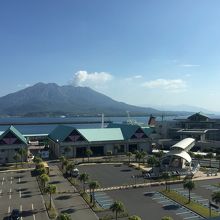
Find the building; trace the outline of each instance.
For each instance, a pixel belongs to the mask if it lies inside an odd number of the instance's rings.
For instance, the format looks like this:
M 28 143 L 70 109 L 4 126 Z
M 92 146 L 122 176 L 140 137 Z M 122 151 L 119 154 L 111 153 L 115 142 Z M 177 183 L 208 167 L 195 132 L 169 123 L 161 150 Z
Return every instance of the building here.
M 145 127 L 143 128 L 137 125 L 121 124 L 110 123 L 107 128 L 99 128 L 81 129 L 77 129 L 73 127 L 61 125 L 54 129 L 49 135 L 49 142 L 50 150 L 54 158 L 58 158 L 62 155 L 69 157 L 84 157 L 86 149 L 91 149 L 93 153 L 93 156 L 100 156 L 107 155 L 109 151 L 113 154 L 122 154 L 128 152 L 128 151 L 133 152 L 137 150 L 151 152 L 151 142 L 150 135 L 154 131 L 150 128 Z
M 195 139 L 196 140 L 195 149 L 200 150 L 208 149 L 213 148 L 219 148 L 220 140 L 220 117 L 212 115 L 211 116 L 207 116 L 199 112 L 192 115 L 186 118 L 176 119 L 176 123 L 174 127 L 169 128 L 169 137 L 175 140 L 182 140 L 182 139 L 190 137 Z
M 4 131 L 1 131 L 0 134 L 0 164 L 10 163 L 11 162 L 15 162 L 14 157 L 17 152 L 18 154 L 19 149 L 23 148 L 27 150 L 27 141 L 23 135 L 15 128 L 12 126 L 9 127 L 9 128 Z M 25 155 L 23 159 L 24 161 L 27 160 L 27 155 Z

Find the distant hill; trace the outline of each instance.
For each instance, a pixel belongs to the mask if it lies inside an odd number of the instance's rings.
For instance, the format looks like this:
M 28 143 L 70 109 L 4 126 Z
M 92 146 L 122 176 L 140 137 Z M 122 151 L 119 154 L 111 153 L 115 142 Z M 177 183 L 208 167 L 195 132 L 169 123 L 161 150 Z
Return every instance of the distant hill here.
M 9 116 L 50 116 L 65 115 L 69 116 L 78 115 L 96 115 L 102 113 L 109 115 L 125 115 L 127 110 L 133 115 L 147 115 L 151 114 L 158 115 L 162 115 L 161 111 L 151 108 L 139 107 L 116 101 L 107 96 L 93 90 L 87 87 L 75 87 L 70 85 L 60 86 L 54 83 L 45 84 L 43 83 L 38 83 L 32 86 L 14 93 L 9 94 L 0 98 L 0 115 Z

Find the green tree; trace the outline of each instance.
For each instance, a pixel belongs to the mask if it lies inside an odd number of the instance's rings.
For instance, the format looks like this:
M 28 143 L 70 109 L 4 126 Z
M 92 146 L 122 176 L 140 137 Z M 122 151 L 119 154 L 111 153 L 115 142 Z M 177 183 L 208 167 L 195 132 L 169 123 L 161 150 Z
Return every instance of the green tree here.
M 132 220 L 141 220 L 141 217 L 137 216 L 138 215 L 135 215 L 131 216 L 127 219 Z
M 59 159 L 61 163 L 62 171 L 64 168 L 64 161 L 66 161 L 66 160 L 65 156 L 61 156 Z
M 83 173 L 79 176 L 79 180 L 83 183 L 83 192 L 85 192 L 85 184 L 89 179 L 89 175 L 87 173 Z
M 130 165 L 132 154 L 133 156 L 132 152 L 127 152 L 127 153 L 126 156 L 127 154 L 129 161 L 129 163 Z
M 164 216 L 164 218 L 163 216 L 161 220 L 173 220 L 173 218 L 168 216 Z
M 57 185 L 49 184 L 48 184 L 45 190 L 46 193 L 49 193 L 50 197 L 50 201 L 49 208 L 50 210 L 52 206 L 52 194 L 55 194 L 57 189 L 56 186 Z
M 34 157 L 33 161 L 35 164 L 39 164 L 39 163 L 43 162 L 42 158 L 38 157 Z
M 69 162 L 66 158 L 63 162 L 63 168 L 65 168 L 65 172 L 67 173 L 67 167 L 69 163 Z
M 64 149 L 65 154 L 68 158 L 70 151 L 71 153 L 71 149 L 72 149 L 70 146 L 66 146 Z
M 62 213 L 58 216 L 58 220 L 71 220 L 72 219 L 71 216 L 66 213 Z
M 188 199 L 189 204 L 191 201 L 191 194 L 190 196 L 191 191 L 195 188 L 195 184 L 192 180 L 188 180 L 184 182 L 183 185 L 184 189 L 188 189 L 189 194 Z
M 116 201 L 110 206 L 110 210 L 114 213 L 115 211 L 115 219 L 117 220 L 118 218 L 118 214 L 122 212 L 124 212 L 125 208 L 124 209 L 124 204 L 123 203 L 119 201 Z
M 88 163 L 89 162 L 89 158 L 93 155 L 93 153 L 91 149 L 86 149 L 85 153 L 88 159 Z
M 20 159 L 20 158 L 19 154 L 16 153 L 13 157 L 14 161 L 15 159 L 16 165 L 16 169 L 17 167 L 18 160 Z
M 72 172 L 75 167 L 76 167 L 74 163 L 70 163 L 68 164 L 67 164 L 66 168 L 66 172 L 69 172 L 72 179 Z
M 170 174 L 168 172 L 164 172 L 162 173 L 162 177 L 165 181 L 166 188 L 166 192 L 168 188 L 168 182 L 167 182 L 170 178 Z
M 200 164 L 200 160 L 204 159 L 202 158 L 204 157 L 200 154 L 195 154 L 194 156 L 195 160 L 196 158 L 199 164 Z
M 210 169 L 212 166 L 212 160 L 214 157 L 213 153 L 209 152 L 211 153 L 209 153 L 205 156 L 210 159 Z
M 147 161 L 148 165 L 151 165 L 149 166 L 154 167 L 158 162 L 158 161 L 155 156 L 150 156 Z
M 93 202 L 93 206 L 95 206 L 95 189 L 99 188 L 100 186 L 98 182 L 96 181 L 92 181 L 89 183 L 90 195 L 90 202 Z M 91 194 L 92 191 L 92 196 Z
M 50 179 L 48 175 L 46 174 L 42 174 L 40 177 L 41 182 L 43 186 L 44 191 L 45 190 L 46 184 Z
M 143 161 L 142 161 L 144 165 L 145 161 L 145 157 L 147 156 L 147 153 L 144 151 L 141 151 L 141 157 Z
M 136 163 L 138 160 L 139 168 L 140 166 L 140 162 L 142 158 L 142 155 L 140 151 L 136 151 L 135 154 Z
M 218 192 L 215 192 L 211 195 L 212 199 L 216 204 L 220 204 L 220 191 L 216 191 Z
M 22 167 L 23 165 L 24 158 L 26 158 L 27 154 L 27 149 L 25 148 L 20 148 L 18 151 L 19 156 L 20 154 L 21 162 Z

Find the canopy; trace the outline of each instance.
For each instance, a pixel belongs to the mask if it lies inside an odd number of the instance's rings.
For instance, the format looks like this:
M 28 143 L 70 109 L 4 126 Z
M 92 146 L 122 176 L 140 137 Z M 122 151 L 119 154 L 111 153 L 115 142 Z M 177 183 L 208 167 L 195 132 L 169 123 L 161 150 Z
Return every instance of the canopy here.
M 171 156 L 175 156 L 180 157 L 184 159 L 188 162 L 191 163 L 192 159 L 191 156 L 185 151 L 173 150 L 164 155 L 164 157 Z

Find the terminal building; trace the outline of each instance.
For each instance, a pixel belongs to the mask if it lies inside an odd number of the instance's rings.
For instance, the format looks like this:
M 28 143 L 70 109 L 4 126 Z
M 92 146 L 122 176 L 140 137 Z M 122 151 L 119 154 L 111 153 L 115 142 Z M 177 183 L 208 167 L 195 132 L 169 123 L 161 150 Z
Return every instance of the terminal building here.
M 4 131 L 1 131 L 0 134 L 0 164 L 10 163 L 15 161 L 13 157 L 19 152 L 19 149 L 23 148 L 27 150 L 27 141 L 26 139 L 15 127 L 11 126 L 9 128 Z M 24 155 L 24 158 L 22 159 L 26 160 L 27 159 L 27 155 Z
M 161 145 L 168 147 L 172 145 L 177 141 L 181 140 L 185 138 L 194 138 L 196 141 L 194 148 L 194 150 L 201 150 L 213 148 L 219 148 L 220 144 L 220 117 L 212 115 L 211 116 L 207 116 L 199 112 L 192 115 L 188 117 L 177 118 L 170 122 L 169 126 L 164 126 L 167 124 L 162 122 L 158 123 L 157 128 L 157 132 L 161 134 L 161 141 L 159 139 L 158 143 L 164 141 Z
M 145 127 L 143 128 L 137 125 L 121 124 L 109 124 L 107 128 L 101 128 L 79 129 L 69 126 L 61 125 L 54 129 L 48 136 L 49 140 L 49 144 L 51 153 L 54 158 L 58 158 L 62 155 L 69 157 L 85 157 L 86 149 L 91 149 L 93 153 L 93 156 L 102 156 L 106 155 L 110 152 L 112 154 L 121 154 L 125 153 L 129 151 L 134 152 L 137 150 L 151 152 L 151 141 L 150 136 L 153 132 L 153 129 L 149 127 Z

